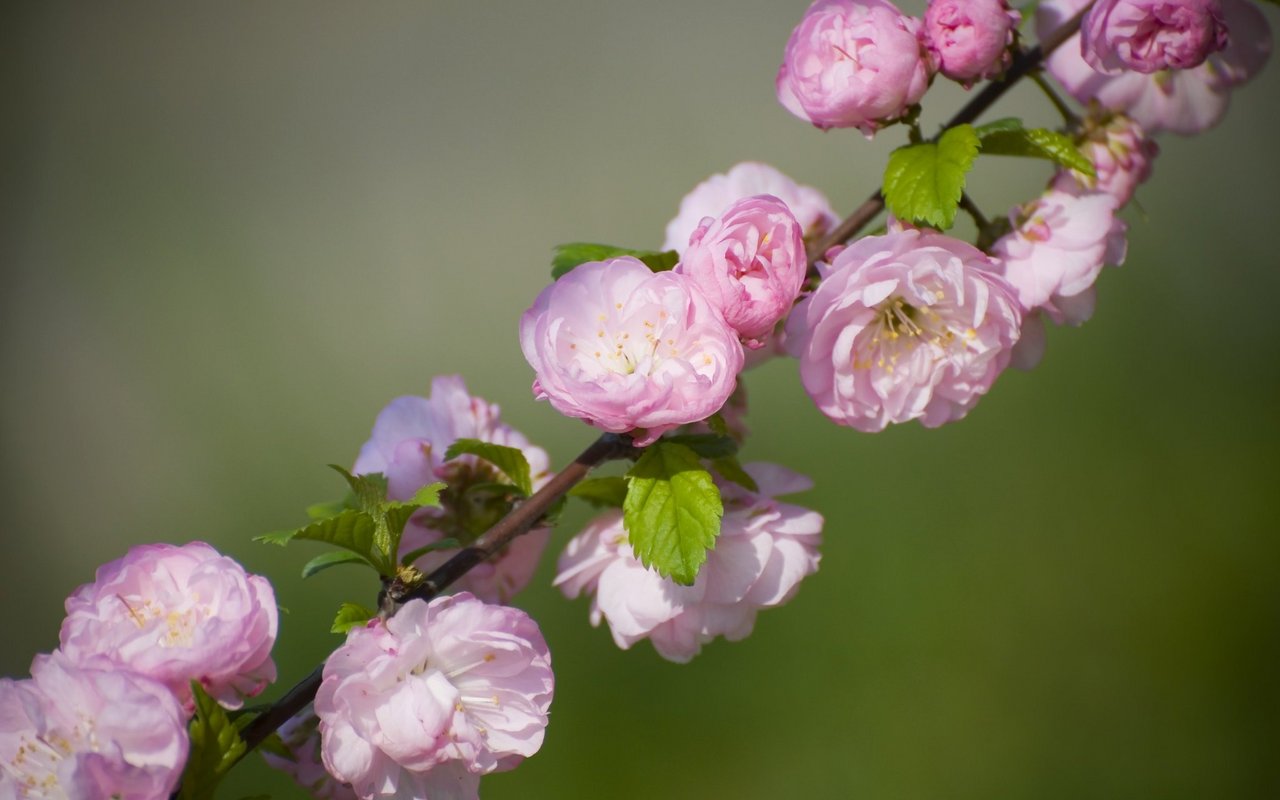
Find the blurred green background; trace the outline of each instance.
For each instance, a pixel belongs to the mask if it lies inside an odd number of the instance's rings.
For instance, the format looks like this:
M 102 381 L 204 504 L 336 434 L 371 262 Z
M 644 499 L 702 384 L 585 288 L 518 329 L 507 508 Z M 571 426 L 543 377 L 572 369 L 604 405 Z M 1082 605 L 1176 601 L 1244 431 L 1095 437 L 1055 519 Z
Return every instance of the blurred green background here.
M 341 494 L 325 462 L 351 463 L 383 404 L 400 394 L 425 392 L 431 375 L 456 372 L 562 464 L 593 434 L 531 399 L 515 321 L 547 279 L 551 245 L 577 239 L 656 247 L 683 194 L 702 178 L 744 159 L 767 160 L 851 210 L 875 185 L 897 129 L 869 143 L 851 132 L 817 133 L 774 102 L 773 73 L 805 2 L 471 3 L 32 3 L 4 11 L 5 159 L 2 311 L 4 534 L 0 541 L 0 592 L 10 613 L 0 672 L 22 676 L 33 653 L 55 647 L 65 594 L 136 542 L 207 540 L 274 580 L 284 615 L 277 657 L 284 690 L 338 642 L 326 629 L 339 600 L 371 601 L 373 581 L 335 570 L 303 584 L 296 571 L 317 549 L 254 546 L 250 536 L 300 522 L 305 505 Z M 1237 93 L 1227 122 L 1199 139 L 1164 138 L 1155 176 L 1132 211 L 1129 262 L 1103 275 L 1096 318 L 1080 329 L 1053 330 L 1045 363 L 1032 373 L 1008 373 L 964 422 L 930 432 L 912 424 L 872 436 L 829 426 L 805 399 L 792 362 L 777 361 L 748 375 L 754 433 L 744 457 L 783 462 L 814 477 L 818 488 L 800 500 L 827 515 L 823 566 L 787 608 L 763 613 L 748 641 L 712 644 L 688 667 L 663 663 L 647 644 L 625 653 L 550 587 L 551 559 L 519 602 L 540 620 L 557 664 L 558 690 L 543 751 L 516 771 L 484 780 L 491 798 L 883 798 L 1280 797 L 1280 612 L 1277 468 L 1280 337 L 1276 332 L 1280 65 Z M 970 178 L 974 198 L 992 214 L 1031 194 L 1049 174 L 1041 163 L 990 160 Z M 237 772 L 225 796 L 301 794 L 258 763 Z M 1052 108 L 1024 87 L 996 112 L 1052 125 Z M 925 102 L 930 129 L 961 102 L 964 92 L 939 85 Z M 572 512 L 558 545 L 586 518 Z

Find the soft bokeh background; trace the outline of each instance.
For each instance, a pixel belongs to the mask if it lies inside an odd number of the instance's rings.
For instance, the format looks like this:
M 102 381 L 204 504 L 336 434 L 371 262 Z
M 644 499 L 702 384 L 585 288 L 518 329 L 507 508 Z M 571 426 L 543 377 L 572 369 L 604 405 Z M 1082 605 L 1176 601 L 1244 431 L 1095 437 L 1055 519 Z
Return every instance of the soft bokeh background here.
M 868 143 L 853 133 L 817 133 L 776 106 L 771 85 L 784 42 L 804 2 L 472 3 L 39 3 L 5 10 L 4 37 L 3 391 L 0 588 L 8 616 L 0 672 L 23 675 L 33 653 L 55 647 L 64 595 L 134 543 L 205 539 L 275 580 L 284 615 L 278 655 L 283 685 L 302 677 L 337 641 L 325 630 L 339 600 L 370 601 L 373 581 L 337 570 L 302 584 L 296 570 L 316 549 L 265 549 L 249 537 L 300 522 L 303 506 L 341 493 L 325 462 L 350 462 L 388 399 L 425 390 L 432 374 L 457 372 L 562 463 L 592 438 L 589 430 L 532 401 L 515 320 L 545 283 L 551 245 L 581 239 L 654 247 L 685 190 L 742 159 L 767 159 L 850 210 L 874 185 L 897 130 Z M 1104 275 L 1097 318 L 1079 330 L 1054 331 L 1041 368 L 1004 377 L 965 422 L 932 432 L 910 424 L 873 437 L 830 427 L 805 399 L 791 362 L 773 363 L 748 376 L 756 434 L 744 456 L 779 461 L 815 476 L 818 488 L 803 500 L 828 516 L 823 566 L 787 608 L 764 613 L 749 641 L 713 644 L 689 667 L 663 663 L 647 645 L 624 653 L 549 586 L 551 563 L 519 601 L 539 618 L 556 658 L 558 689 L 544 751 L 515 772 L 485 780 L 486 798 L 1276 797 L 1280 790 L 1278 463 L 1280 348 L 1275 319 L 1280 65 L 1238 94 L 1226 123 L 1199 139 L 1169 138 L 1132 222 L 1129 263 Z M 992 214 L 1029 193 L 1048 175 L 1039 162 L 984 161 L 970 181 L 975 196 Z M 226 795 L 300 793 L 257 764 L 238 772 Z M 1053 123 L 1044 99 L 1023 88 L 998 113 Z M 930 127 L 957 106 L 963 93 L 941 88 L 927 100 Z

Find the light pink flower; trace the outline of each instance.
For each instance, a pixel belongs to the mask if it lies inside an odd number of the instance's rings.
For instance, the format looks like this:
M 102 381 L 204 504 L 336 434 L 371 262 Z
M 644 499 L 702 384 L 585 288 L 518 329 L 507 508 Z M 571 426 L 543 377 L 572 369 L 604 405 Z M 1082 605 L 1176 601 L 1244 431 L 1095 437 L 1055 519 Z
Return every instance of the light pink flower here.
M 1201 65 L 1210 54 L 1221 50 L 1227 45 L 1228 33 L 1219 0 L 1099 0 L 1090 9 L 1081 25 L 1081 46 L 1084 60 L 1096 70 L 1110 74 L 1133 71 L 1147 74 L 1167 69 L 1188 69 Z
M 882 430 L 886 425 L 916 419 L 929 428 L 963 417 L 1007 365 L 1022 322 L 1021 305 L 988 256 L 968 244 L 930 230 L 905 230 L 881 236 L 864 237 L 839 253 L 827 269 L 820 287 L 800 304 L 788 319 L 787 344 L 800 360 L 802 384 L 819 409 L 833 421 L 868 433 Z
M 259 694 L 277 675 L 271 652 L 277 633 L 278 615 L 272 586 L 263 576 L 248 575 L 238 563 L 199 541 L 180 546 L 160 544 L 133 547 L 124 557 L 98 568 L 94 583 L 81 586 L 65 601 L 67 614 L 60 631 L 61 651 L 75 664 L 107 670 L 113 667 L 131 670 L 166 684 L 190 710 L 190 682 L 197 679 L 208 693 L 228 708 L 239 708 L 244 698 Z
M 772 166 L 756 162 L 743 162 L 734 166 L 726 173 L 713 175 L 699 184 L 682 199 L 678 213 L 667 225 L 663 249 L 684 253 L 691 235 L 706 217 L 718 217 L 731 205 L 742 198 L 765 194 L 775 196 L 785 203 L 801 226 L 805 237 L 819 236 L 835 226 L 839 219 L 825 195 L 816 188 L 799 184 Z
M 1222 0 L 1221 5 L 1229 36 L 1226 48 L 1210 55 L 1202 64 L 1191 69 L 1157 71 L 1149 75 L 1131 71 L 1110 75 L 1096 71 L 1082 57 L 1080 33 L 1071 37 L 1053 52 L 1046 61 L 1046 69 L 1081 103 L 1096 101 L 1104 108 L 1125 113 L 1140 124 L 1149 136 L 1164 131 L 1187 135 L 1198 133 L 1217 124 L 1226 113 L 1232 89 L 1253 77 L 1267 61 L 1271 47 L 1269 24 L 1258 9 L 1245 0 Z M 1037 8 L 1037 34 L 1042 41 L 1086 5 L 1087 0 L 1046 0 Z
M 695 231 L 676 271 L 687 276 L 752 349 L 761 349 L 764 339 L 790 310 L 799 292 L 807 270 L 807 260 L 801 227 L 784 202 L 770 195 L 760 195 L 737 200 L 717 218 L 706 217 Z
M 886 122 L 899 118 L 926 93 L 930 79 L 930 60 L 921 41 L 920 21 L 904 15 L 888 0 L 815 0 L 790 36 L 776 80 L 778 101 L 790 112 L 820 128 L 855 127 L 869 137 Z
M 647 637 L 665 659 L 685 663 L 700 652 L 702 645 L 721 635 L 734 642 L 751 634 L 758 610 L 783 605 L 794 596 L 802 579 L 817 570 L 823 518 L 814 511 L 779 501 L 774 497 L 809 489 L 809 479 L 776 465 L 759 463 L 744 467 L 759 484 L 759 495 L 730 484 L 721 484 L 725 508 L 721 532 L 693 586 L 681 586 L 640 564 L 627 541 L 620 512 L 610 512 L 594 520 L 570 542 L 560 559 L 555 583 L 570 599 L 584 593 L 592 595 L 590 618 L 593 626 L 606 619 L 616 644 L 624 649 Z
M 520 320 L 521 349 L 537 375 L 533 388 L 536 399 L 547 399 L 562 414 L 583 419 L 598 428 L 616 433 L 631 432 L 642 447 L 679 425 L 700 420 L 719 410 L 734 389 L 744 356 L 736 333 L 687 276 L 671 272 L 653 273 L 637 259 L 626 257 L 580 265 L 543 290 Z
M 364 444 L 352 470 L 357 474 L 380 472 L 387 476 L 390 499 L 409 500 L 421 487 L 440 480 L 447 484 L 440 509 L 423 509 L 410 520 L 401 543 L 402 554 L 448 537 L 467 545 L 510 509 L 510 501 L 502 495 L 486 492 L 482 487 L 504 479 L 492 465 L 471 455 L 445 461 L 446 450 L 460 438 L 476 439 L 522 450 L 529 465 L 535 491 L 552 476 L 546 451 L 531 444 L 523 434 L 500 421 L 499 406 L 469 394 L 461 376 L 439 376 L 432 380 L 430 397 L 407 396 L 396 398 L 377 416 L 370 440 Z M 506 602 L 528 584 L 551 531 L 541 526 L 519 538 L 494 558 L 475 567 L 455 584 L 457 589 L 470 591 L 487 602 Z M 429 552 L 414 562 L 417 567 L 428 573 L 457 552 L 456 548 Z
M 304 710 L 288 720 L 277 731 L 281 741 L 289 753 L 289 757 L 265 750 L 261 751 L 264 759 L 269 765 L 289 775 L 313 797 L 323 800 L 356 800 L 357 796 L 349 786 L 338 781 L 328 773 L 321 760 L 321 741 L 318 728 L 319 720 L 312 707 L 308 706 Z
M 1010 9 L 1005 0 L 931 0 L 924 16 L 924 40 L 942 75 L 970 87 L 977 80 L 997 77 L 1008 67 L 1016 29 L 1021 18 L 1019 12 Z
M 313 708 L 320 720 L 322 758 L 331 775 L 351 786 L 359 797 L 436 797 L 443 784 L 462 782 L 452 796 L 474 796 L 475 775 L 510 769 L 540 749 L 554 686 L 548 649 L 536 623 L 519 608 L 485 604 L 466 592 L 430 601 L 412 600 L 388 621 L 377 620 L 349 632 L 346 643 L 328 658 Z
M 1126 225 L 1115 216 L 1117 198 L 1103 193 L 1074 194 L 1051 189 L 1030 204 L 1013 210 L 1009 216 L 1015 230 L 995 242 L 992 252 L 1003 264 L 1005 278 L 1015 287 L 1020 301 L 1027 310 L 1042 310 L 1057 323 L 1079 325 L 1092 315 L 1095 299 L 1093 287 L 1104 264 L 1123 264 L 1126 247 Z
M 1078 194 L 1089 191 L 1101 192 L 1115 197 L 1117 209 L 1129 203 L 1137 186 L 1149 179 L 1152 171 L 1152 162 L 1160 150 L 1154 140 L 1146 136 L 1141 126 L 1124 115 L 1116 114 L 1103 121 L 1087 120 L 1085 140 L 1080 149 L 1089 158 L 1096 175 L 1090 176 L 1068 169 L 1060 170 L 1055 176 L 1052 187 L 1069 193 Z
M 31 680 L 0 679 L 0 797 L 12 800 L 23 798 L 127 798 L 131 800 L 164 800 L 176 789 L 189 749 L 184 713 L 173 693 L 165 685 L 124 669 L 81 669 L 57 654 L 35 658 Z

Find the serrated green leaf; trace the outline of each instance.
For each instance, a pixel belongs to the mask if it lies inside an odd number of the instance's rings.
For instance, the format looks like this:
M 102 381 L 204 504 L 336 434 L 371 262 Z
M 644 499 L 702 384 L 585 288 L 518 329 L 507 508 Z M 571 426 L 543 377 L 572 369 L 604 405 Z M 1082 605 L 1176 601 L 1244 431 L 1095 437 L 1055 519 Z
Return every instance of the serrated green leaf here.
M 635 257 L 655 272 L 671 270 L 678 263 L 679 257 L 677 251 L 659 251 L 624 248 L 611 245 L 591 243 L 569 243 L 556 246 L 552 261 L 552 278 L 558 279 L 578 265 L 589 262 L 602 261 L 623 256 Z
M 979 151 L 979 140 L 972 126 L 966 124 L 953 127 L 943 132 L 937 141 L 904 146 L 892 152 L 884 174 L 882 190 L 889 210 L 901 220 L 926 224 L 945 230 L 953 224 L 965 185 L 967 172 L 971 169 Z
M 438 550 L 453 549 L 461 548 L 462 544 L 457 538 L 449 537 L 412 550 L 402 556 L 400 560 L 402 564 L 407 565 L 411 564 L 424 555 L 430 552 Z
M 614 476 L 585 479 L 574 486 L 567 494 L 583 500 L 597 507 L 611 507 L 622 508 L 627 494 L 627 483 L 625 478 Z
M 338 514 L 345 510 L 358 508 L 358 502 L 354 494 L 349 492 L 342 500 L 323 503 L 314 504 L 306 508 L 305 512 L 311 520 L 324 519 Z
M 292 538 L 327 543 L 355 553 L 381 569 L 382 563 L 381 555 L 374 543 L 378 526 L 371 514 L 355 510 L 347 510 L 333 517 L 317 521 L 295 531 Z
M 297 528 L 292 530 L 287 530 L 275 531 L 253 537 L 252 541 L 257 543 L 270 544 L 282 547 L 288 544 L 289 541 L 293 539 L 297 532 Z
M 245 752 L 246 746 L 225 710 L 203 690 L 199 682 L 193 681 L 191 685 L 196 712 L 189 726 L 190 748 L 179 794 L 180 800 L 212 800 L 216 788 L 223 776 Z
M 706 419 L 706 423 L 709 429 L 714 433 L 723 436 L 731 436 L 726 420 L 720 412 L 716 412 Z
M 338 464 L 329 464 L 328 467 L 339 473 L 346 481 L 355 497 L 356 502 L 353 507 L 366 512 L 374 512 L 386 501 L 388 486 L 386 476 L 380 473 L 370 473 L 359 475 L 353 474 Z
M 331 627 L 331 632 L 345 635 L 350 629 L 365 624 L 376 615 L 376 611 L 367 608 L 357 604 L 344 602 L 340 607 Z
M 688 434 L 665 437 L 663 441 L 680 444 L 690 448 L 702 458 L 713 459 L 736 454 L 739 445 L 729 436 L 713 434 Z
M 419 489 L 407 503 L 419 507 L 440 507 L 440 493 L 446 486 L 444 483 L 436 482 L 424 486 Z
M 342 564 L 353 563 L 362 563 L 374 567 L 367 559 L 353 552 L 339 550 L 322 554 L 310 560 L 303 568 L 301 574 L 304 579 L 308 578 L 328 568 Z
M 998 132 L 1023 130 L 1023 125 L 1021 119 L 1012 117 L 997 120 L 978 126 L 974 129 L 980 140 L 987 136 L 991 135 Z
M 1041 128 L 993 131 L 980 139 L 983 154 L 1043 158 L 1090 176 L 1095 174 L 1092 164 L 1081 152 L 1071 137 L 1053 130 Z
M 447 450 L 445 456 L 446 460 L 466 454 L 477 456 L 495 466 L 510 479 L 515 486 L 526 496 L 531 495 L 533 491 L 529 464 L 524 454 L 520 449 L 468 438 L 456 440 Z
M 713 547 L 719 533 L 723 507 L 719 491 L 710 474 L 701 464 L 696 453 L 689 446 L 661 441 L 648 447 L 627 474 L 628 490 L 623 506 L 625 526 L 632 548 L 642 563 L 684 585 L 693 583 L 709 549 Z
M 742 467 L 736 456 L 732 455 L 715 459 L 710 462 L 712 466 L 720 476 L 753 492 L 759 492 L 758 484 Z

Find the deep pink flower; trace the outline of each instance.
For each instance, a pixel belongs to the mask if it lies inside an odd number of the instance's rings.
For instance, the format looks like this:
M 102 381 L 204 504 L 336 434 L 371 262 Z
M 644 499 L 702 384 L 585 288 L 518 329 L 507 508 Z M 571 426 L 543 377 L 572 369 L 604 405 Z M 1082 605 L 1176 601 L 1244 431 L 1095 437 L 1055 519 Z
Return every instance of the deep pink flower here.
M 799 358 L 803 386 L 822 412 L 837 423 L 870 433 L 891 424 L 916 419 L 929 428 L 963 417 L 1007 365 L 1022 322 L 1021 306 L 996 266 L 983 252 L 968 244 L 930 230 L 905 230 L 881 236 L 864 237 L 836 255 L 817 290 L 793 311 L 787 325 L 787 346 Z
M 700 652 L 702 645 L 721 635 L 732 642 L 745 638 L 752 631 L 758 610 L 784 604 L 794 596 L 802 579 L 818 568 L 823 518 L 814 511 L 779 501 L 774 497 L 809 489 L 809 479 L 776 465 L 759 463 L 744 467 L 759 484 L 759 495 L 722 482 L 725 511 L 721 532 L 693 586 L 681 586 L 640 564 L 627 541 L 620 512 L 610 512 L 594 520 L 570 542 L 560 559 L 555 583 L 570 599 L 584 593 L 592 595 L 590 618 L 593 626 L 606 619 L 616 644 L 625 649 L 646 637 L 665 659 L 685 663 Z
M 1152 171 L 1152 162 L 1160 150 L 1154 140 L 1146 136 L 1141 126 L 1124 115 L 1117 114 L 1104 121 L 1088 120 L 1085 140 L 1080 149 L 1089 158 L 1096 175 L 1090 176 L 1068 169 L 1060 170 L 1055 176 L 1052 187 L 1073 194 L 1094 191 L 1105 193 L 1115 198 L 1117 209 L 1129 203 L 1137 186 L 1149 179 Z
M 801 227 L 784 202 L 770 195 L 760 195 L 737 200 L 717 218 L 706 217 L 695 231 L 676 271 L 689 277 L 750 347 L 760 349 L 764 339 L 790 310 L 799 292 L 807 270 L 807 260 Z
M 22 798 L 127 798 L 131 800 L 164 800 L 176 789 L 189 749 L 184 713 L 173 693 L 163 684 L 123 669 L 81 669 L 56 653 L 52 656 L 38 656 L 32 665 L 32 680 L 0 679 L 0 797 L 10 800 Z
M 81 586 L 65 601 L 67 614 L 60 631 L 61 650 L 75 664 L 107 670 L 113 667 L 134 671 L 166 684 L 190 709 L 190 682 L 197 679 L 208 693 L 228 708 L 239 708 L 245 698 L 259 694 L 277 675 L 271 652 L 277 633 L 278 615 L 272 586 L 263 576 L 248 575 L 238 563 L 199 541 L 180 546 L 161 544 L 133 547 L 124 557 L 98 568 L 94 583 Z
M 976 80 L 996 77 L 1006 69 L 1011 60 L 1010 52 L 1017 26 L 1021 18 L 1019 12 L 1010 9 L 1005 0 L 931 0 L 924 16 L 924 39 L 942 75 L 970 87 Z
M 537 376 L 533 388 L 536 399 L 547 399 L 560 412 L 611 432 L 631 432 L 643 446 L 674 427 L 706 418 L 720 408 L 733 391 L 744 354 L 736 333 L 687 276 L 671 272 L 653 273 L 637 259 L 626 257 L 580 265 L 543 290 L 520 320 L 521 348 Z
M 540 749 L 554 686 L 548 649 L 536 624 L 523 610 L 484 603 L 466 592 L 430 601 L 412 600 L 388 621 L 376 620 L 350 631 L 345 644 L 328 657 L 314 707 L 320 722 L 322 760 L 331 774 L 354 789 L 360 798 L 398 797 L 474 796 L 475 775 L 510 769 Z M 437 795 L 450 783 L 462 783 L 453 794 Z
M 1149 136 L 1164 131 L 1187 135 L 1198 133 L 1218 123 L 1226 112 L 1232 89 L 1252 78 L 1267 61 L 1271 48 L 1269 24 L 1259 10 L 1246 0 L 1221 0 L 1222 11 L 1229 34 L 1226 48 L 1210 55 L 1202 64 L 1191 69 L 1163 70 L 1149 75 L 1130 71 L 1111 76 L 1095 70 L 1082 58 L 1080 33 L 1071 37 L 1053 52 L 1046 61 L 1046 69 L 1081 103 L 1096 101 L 1105 108 L 1125 113 L 1140 124 Z M 1042 41 L 1086 5 L 1087 0 L 1046 0 L 1038 6 L 1036 20 L 1037 34 Z
M 888 0 L 815 0 L 790 36 L 776 80 L 778 101 L 790 112 L 820 128 L 855 127 L 869 137 L 886 122 L 899 118 L 926 93 L 930 79 L 930 60 L 921 41 L 920 21 L 904 15 Z
M 1079 325 L 1091 316 L 1095 300 L 1093 286 L 1103 266 L 1123 264 L 1126 248 L 1126 225 L 1115 216 L 1117 204 L 1115 196 L 1098 192 L 1075 194 L 1052 189 L 1030 204 L 1013 210 L 1009 216 L 1015 230 L 995 242 L 991 253 L 1003 263 L 1005 278 L 1015 287 L 1020 301 L 1027 310 L 1044 310 L 1055 322 Z
M 715 174 L 700 183 L 682 199 L 677 216 L 667 224 L 663 249 L 684 252 L 694 231 L 706 217 L 718 217 L 737 200 L 756 195 L 772 195 L 783 201 L 800 224 L 806 238 L 821 235 L 833 227 L 839 219 L 825 195 L 816 188 L 799 184 L 772 166 L 756 162 L 742 162 L 722 174 Z
M 1097 0 L 1081 24 L 1081 52 L 1086 62 L 1096 70 L 1110 74 L 1133 71 L 1147 74 L 1167 69 L 1188 69 L 1201 65 L 1211 53 L 1222 50 L 1228 43 L 1228 33 L 1219 0 Z
M 457 439 L 470 438 L 520 449 L 528 462 L 535 491 L 551 477 L 549 458 L 542 448 L 532 445 L 522 433 L 501 422 L 499 406 L 469 394 L 461 376 L 439 376 L 432 380 L 430 397 L 406 396 L 394 399 L 377 417 L 370 440 L 364 444 L 352 470 L 358 474 L 380 472 L 387 476 L 390 499 L 408 500 L 423 486 L 440 480 L 448 484 L 440 509 L 423 509 L 410 520 L 401 543 L 402 554 L 448 537 L 467 545 L 508 510 L 511 504 L 501 496 L 486 492 L 482 487 L 504 479 L 490 464 L 470 455 L 445 461 L 445 453 Z M 505 602 L 525 587 L 534 572 L 551 530 L 544 526 L 523 535 L 495 557 L 473 568 L 455 584 L 457 589 L 470 591 L 487 602 Z M 416 566 L 428 573 L 457 552 L 456 548 L 432 551 L 415 561 Z

